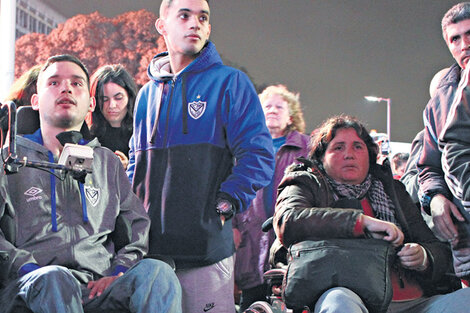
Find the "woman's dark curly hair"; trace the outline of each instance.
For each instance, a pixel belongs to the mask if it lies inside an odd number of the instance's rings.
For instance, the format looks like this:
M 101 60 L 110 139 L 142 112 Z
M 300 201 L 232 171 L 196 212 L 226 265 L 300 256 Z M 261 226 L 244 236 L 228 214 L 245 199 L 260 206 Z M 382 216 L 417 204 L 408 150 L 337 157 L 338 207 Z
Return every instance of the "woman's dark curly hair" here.
M 104 85 L 110 82 L 117 84 L 126 90 L 128 98 L 127 109 L 127 113 L 121 124 L 121 131 L 123 135 L 127 135 L 132 134 L 133 128 L 133 114 L 134 104 L 137 92 L 137 87 L 132 77 L 121 64 L 116 64 L 112 65 L 106 65 L 98 69 L 91 77 L 91 96 L 95 97 L 97 106 L 92 114 L 92 124 L 90 128 L 91 134 L 99 138 L 105 134 L 106 130 L 110 125 L 103 115 L 102 113 L 103 103 L 103 96 Z
M 309 158 L 316 164 L 322 167 L 322 159 L 330 142 L 335 138 L 337 130 L 342 129 L 353 128 L 356 132 L 359 138 L 361 138 L 367 146 L 369 158 L 369 165 L 375 164 L 377 159 L 378 147 L 363 124 L 356 118 L 348 115 L 338 115 L 329 118 L 318 128 L 314 131 L 311 139 L 312 147 L 309 154 Z

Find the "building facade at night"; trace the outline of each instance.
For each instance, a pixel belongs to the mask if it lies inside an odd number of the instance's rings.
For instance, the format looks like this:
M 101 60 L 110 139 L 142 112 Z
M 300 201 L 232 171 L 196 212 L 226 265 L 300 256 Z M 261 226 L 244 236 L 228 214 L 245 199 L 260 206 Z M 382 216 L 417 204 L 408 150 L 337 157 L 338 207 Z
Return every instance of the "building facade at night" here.
M 64 22 L 66 18 L 57 12 L 42 1 L 38 0 L 16 0 L 16 34 L 15 38 L 17 39 L 22 36 L 29 33 L 39 33 L 48 34 L 60 23 Z

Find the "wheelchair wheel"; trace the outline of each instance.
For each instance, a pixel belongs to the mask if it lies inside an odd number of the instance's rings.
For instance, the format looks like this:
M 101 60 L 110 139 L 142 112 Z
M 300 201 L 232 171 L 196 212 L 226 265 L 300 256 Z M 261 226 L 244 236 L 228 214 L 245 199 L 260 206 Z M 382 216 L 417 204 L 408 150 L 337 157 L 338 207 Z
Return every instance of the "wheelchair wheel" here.
M 262 301 L 257 301 L 250 305 L 250 307 L 242 313 L 278 313 L 274 311 L 273 310 L 271 306 L 271 305 L 266 302 Z

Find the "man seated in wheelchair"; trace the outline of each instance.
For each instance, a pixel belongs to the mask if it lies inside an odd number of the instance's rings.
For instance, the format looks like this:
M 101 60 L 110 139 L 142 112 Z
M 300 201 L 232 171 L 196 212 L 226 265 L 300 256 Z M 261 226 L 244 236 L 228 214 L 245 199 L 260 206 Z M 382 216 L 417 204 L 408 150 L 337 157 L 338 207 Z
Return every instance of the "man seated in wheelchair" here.
M 181 290 L 177 277 L 168 264 L 152 259 L 142 259 L 147 252 L 150 221 L 139 199 L 132 193 L 130 184 L 118 157 L 109 149 L 101 147 L 97 140 L 88 140 L 83 127 L 86 114 L 94 109 L 96 103 L 89 93 L 89 77 L 85 66 L 75 57 L 68 55 L 50 57 L 40 71 L 37 87 L 37 94 L 32 95 L 32 108 L 39 111 L 40 127 L 34 134 L 16 138 L 17 156 L 45 165 L 54 166 L 67 143 L 76 144 L 75 148 L 92 149 L 91 172 L 77 180 L 73 172 L 62 169 L 23 167 L 16 173 L 8 175 L 0 172 L 0 250 L 8 252 L 8 259 L 2 262 L 0 268 L 0 281 L 7 284 L 0 292 L 2 312 L 137 312 L 181 312 Z
M 284 294 L 288 306 L 308 305 L 316 312 L 378 312 L 468 312 L 470 305 L 470 288 L 460 289 L 458 281 L 448 275 L 452 270 L 452 260 L 450 248 L 436 238 L 422 219 L 420 213 L 401 183 L 393 178 L 388 164 L 376 164 L 377 147 L 362 123 L 354 117 L 341 115 L 327 119 L 315 134 L 309 157 L 300 165 L 294 165 L 289 169 L 280 185 L 273 225 L 278 238 L 271 250 L 272 257 L 282 255 L 286 248 L 290 248 L 289 263 L 303 252 L 293 253 L 297 246 L 307 242 L 314 244 L 327 241 L 338 242 L 335 247 L 341 250 L 351 242 L 367 245 L 378 243 L 394 253 L 394 263 L 390 270 L 369 268 L 373 258 L 367 259 L 365 245 L 363 258 L 337 260 L 333 259 L 313 266 L 331 276 L 332 284 L 308 295 L 309 290 L 313 290 L 323 282 L 316 280 L 309 281 L 310 287 L 291 290 L 291 294 Z M 353 281 L 355 285 L 366 284 L 366 270 L 384 273 L 382 286 L 389 283 L 390 296 L 379 299 L 380 305 L 369 298 L 372 286 L 360 286 L 351 290 L 348 284 L 341 281 Z M 356 263 L 350 273 L 342 275 L 352 277 L 334 277 L 336 270 Z M 290 267 L 286 277 L 286 288 L 295 288 L 292 278 L 296 275 Z M 389 261 L 385 258 L 377 262 L 388 268 Z

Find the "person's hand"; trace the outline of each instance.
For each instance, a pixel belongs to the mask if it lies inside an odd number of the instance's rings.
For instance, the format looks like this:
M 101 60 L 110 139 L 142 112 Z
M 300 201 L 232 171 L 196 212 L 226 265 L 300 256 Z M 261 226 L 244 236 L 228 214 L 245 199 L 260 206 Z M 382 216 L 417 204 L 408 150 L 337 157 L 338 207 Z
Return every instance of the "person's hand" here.
M 389 242 L 395 247 L 402 245 L 404 238 L 404 234 L 395 224 L 377 219 L 366 215 L 362 215 L 362 221 L 363 229 L 369 232 L 372 237 L 376 239 L 381 239 Z
M 427 256 L 426 251 L 422 246 L 416 243 L 406 243 L 400 250 L 397 254 L 399 258 L 400 263 L 404 268 L 412 270 L 422 271 L 426 270 L 429 266 L 429 261 Z
M 225 216 L 221 215 L 219 215 L 219 216 L 221 220 L 222 226 L 224 225 L 226 219 Z
M 96 296 L 100 296 L 104 291 L 107 288 L 118 278 L 124 274 L 122 272 L 115 276 L 112 276 L 104 277 L 98 280 L 94 281 L 90 281 L 87 286 L 88 289 L 91 289 L 89 296 L 89 299 L 93 299 Z
M 119 157 L 122 164 L 125 170 L 126 168 L 127 170 L 127 167 L 129 163 L 128 157 L 122 152 L 118 150 L 117 149 L 114 153 Z
M 450 242 L 455 245 L 458 241 L 458 232 L 457 228 L 453 222 L 451 215 L 452 215 L 459 221 L 465 221 L 455 204 L 444 196 L 440 194 L 436 194 L 432 199 L 430 205 L 431 213 L 433 221 L 437 235 Z

